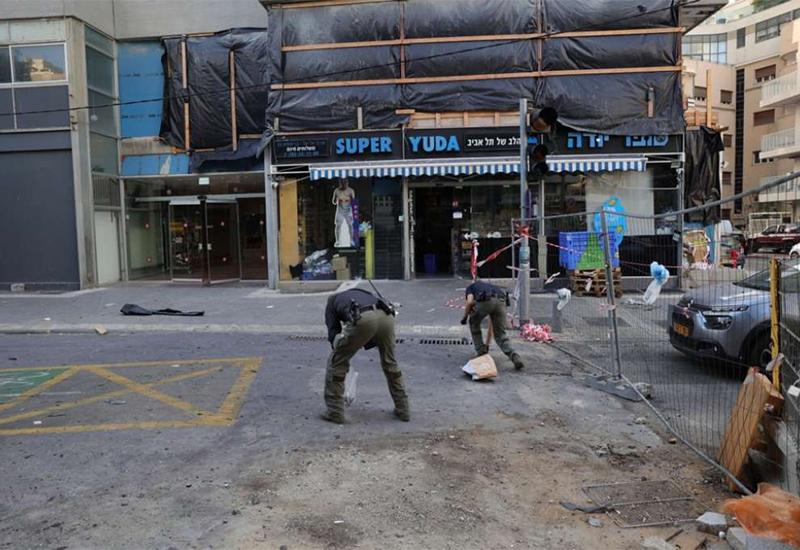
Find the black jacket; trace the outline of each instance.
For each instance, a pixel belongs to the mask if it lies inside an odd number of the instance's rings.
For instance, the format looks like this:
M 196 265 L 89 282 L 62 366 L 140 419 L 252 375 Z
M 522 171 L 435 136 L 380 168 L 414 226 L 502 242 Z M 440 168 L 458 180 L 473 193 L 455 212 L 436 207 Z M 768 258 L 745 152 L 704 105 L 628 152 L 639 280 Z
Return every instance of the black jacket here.
M 364 307 L 374 305 L 378 303 L 378 298 L 368 291 L 360 289 L 351 289 L 331 296 L 328 300 L 325 313 L 325 320 L 328 331 L 328 340 L 332 345 L 335 338 L 342 330 L 342 323 L 350 321 L 350 313 L 352 301 L 360 307 Z

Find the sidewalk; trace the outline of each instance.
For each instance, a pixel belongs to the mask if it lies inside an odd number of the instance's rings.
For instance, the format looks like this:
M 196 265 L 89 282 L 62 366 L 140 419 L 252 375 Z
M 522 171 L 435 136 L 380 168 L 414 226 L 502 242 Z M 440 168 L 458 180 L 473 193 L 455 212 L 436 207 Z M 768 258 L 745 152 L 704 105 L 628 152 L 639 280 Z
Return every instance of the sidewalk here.
M 98 324 L 110 332 L 160 332 L 325 335 L 324 312 L 327 299 L 335 290 L 322 286 L 316 291 L 301 292 L 269 289 L 249 284 L 224 285 L 209 287 L 163 283 L 133 283 L 60 294 L 34 294 L 0 293 L 0 334 L 41 333 L 94 333 Z M 469 330 L 460 324 L 467 280 L 454 279 L 406 281 L 381 281 L 375 284 L 384 296 L 398 305 L 397 336 L 469 337 Z M 560 323 L 554 319 L 555 292 L 531 294 L 531 314 L 535 322 L 552 324 L 557 339 L 607 340 L 605 298 L 573 298 L 560 315 Z M 123 316 L 119 310 L 126 302 L 150 309 L 171 308 L 186 311 L 205 311 L 203 317 L 181 317 L 159 316 L 145 317 Z M 627 323 L 624 305 L 620 312 L 622 332 L 642 330 L 639 318 L 631 318 Z M 367 281 L 341 283 L 338 290 L 355 286 L 371 289 Z M 676 301 L 678 294 L 661 296 L 660 302 Z M 666 316 L 655 313 L 652 321 L 662 321 Z M 663 332 L 663 327 L 653 326 L 653 330 Z
M 222 285 L 210 287 L 164 283 L 134 283 L 61 294 L 0 294 L 0 333 L 31 333 L 54 332 L 71 333 L 94 332 L 97 324 L 111 331 L 134 332 L 167 331 L 183 332 L 324 334 L 324 311 L 327 299 L 334 292 L 329 290 L 301 293 L 271 290 L 252 285 Z M 398 305 L 397 335 L 468 336 L 468 330 L 459 324 L 465 288 L 469 282 L 463 280 L 447 279 L 426 281 L 382 281 L 375 284 L 384 296 Z M 177 317 L 163 316 L 141 317 L 123 316 L 119 310 L 127 302 L 150 309 L 171 308 L 186 311 L 206 311 L 203 317 Z M 343 283 L 338 290 L 354 286 L 369 289 L 369 282 Z M 543 295 L 535 299 L 548 301 L 546 308 L 549 312 L 554 296 Z

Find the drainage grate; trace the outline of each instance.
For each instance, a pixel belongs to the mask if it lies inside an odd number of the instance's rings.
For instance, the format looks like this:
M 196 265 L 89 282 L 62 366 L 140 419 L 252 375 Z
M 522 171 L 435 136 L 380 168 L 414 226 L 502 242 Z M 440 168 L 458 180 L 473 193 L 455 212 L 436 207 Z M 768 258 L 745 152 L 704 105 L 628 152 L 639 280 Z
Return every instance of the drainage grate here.
M 606 507 L 609 514 L 619 526 L 625 528 L 659 526 L 693 521 L 702 511 L 693 496 L 687 494 L 671 480 L 628 482 L 583 487 L 584 492 L 595 504 Z
M 327 337 L 323 336 L 311 335 L 291 335 L 286 338 L 291 341 L 309 341 L 318 342 L 327 341 Z M 406 342 L 406 339 L 402 338 L 396 338 L 396 344 L 402 344 Z
M 418 343 L 422 345 L 454 346 L 459 345 L 471 345 L 471 343 L 468 339 L 464 338 L 458 339 L 420 339 Z

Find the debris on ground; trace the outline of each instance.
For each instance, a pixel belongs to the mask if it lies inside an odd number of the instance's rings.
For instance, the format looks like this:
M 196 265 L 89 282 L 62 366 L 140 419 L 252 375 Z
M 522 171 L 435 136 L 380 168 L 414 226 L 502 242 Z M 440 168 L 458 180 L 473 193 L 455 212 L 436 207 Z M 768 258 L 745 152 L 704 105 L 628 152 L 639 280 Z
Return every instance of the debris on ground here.
M 800 497 L 788 493 L 775 486 L 765 483 L 760 483 L 756 494 L 741 498 L 726 501 L 723 506 L 723 511 L 735 516 L 740 525 L 745 529 L 749 535 L 780 542 L 795 546 L 800 548 Z M 729 542 L 733 530 L 732 528 L 729 532 Z
M 722 514 L 714 512 L 706 512 L 696 519 L 695 523 L 699 531 L 710 534 L 716 535 L 727 530 L 728 524 L 726 516 Z
M 491 356 L 487 354 L 475 358 L 466 363 L 462 368 L 465 373 L 471 376 L 474 381 L 486 379 L 491 379 L 497 377 L 497 368 L 495 363 Z
M 586 513 L 599 513 L 608 511 L 607 506 L 603 505 L 595 505 L 591 504 L 585 505 L 579 505 L 568 502 L 561 502 L 560 504 L 565 508 L 570 511 L 578 511 Z
M 648 537 L 641 543 L 641 547 L 648 550 L 676 550 L 675 546 L 662 539 L 658 537 Z
M 542 324 L 540 325 L 532 323 L 526 323 L 521 329 L 521 335 L 524 340 L 531 342 L 536 342 L 547 343 L 553 341 L 552 334 L 552 330 L 550 326 L 546 324 Z
M 647 423 L 647 419 L 644 417 L 638 417 L 634 420 L 634 424 L 641 425 L 643 425 Z
M 108 332 L 107 328 L 102 325 L 97 325 L 95 326 L 95 330 L 100 336 L 107 334 Z
M 588 517 L 587 521 L 592 527 L 596 527 L 598 528 L 603 526 L 603 522 L 602 521 L 598 519 L 593 517 Z

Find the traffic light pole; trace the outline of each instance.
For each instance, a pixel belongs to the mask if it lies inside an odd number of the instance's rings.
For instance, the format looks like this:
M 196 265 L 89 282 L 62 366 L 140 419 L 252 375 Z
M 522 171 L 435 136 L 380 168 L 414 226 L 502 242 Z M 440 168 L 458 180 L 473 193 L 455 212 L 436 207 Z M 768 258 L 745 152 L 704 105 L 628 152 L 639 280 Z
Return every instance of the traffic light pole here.
M 520 99 L 520 207 L 520 237 L 526 236 L 528 232 L 527 220 L 530 216 L 527 207 L 528 184 L 527 179 L 527 121 L 528 103 L 527 99 Z M 529 321 L 530 281 L 530 246 L 529 239 L 523 238 L 520 245 L 519 262 L 519 296 L 518 300 L 520 327 Z

